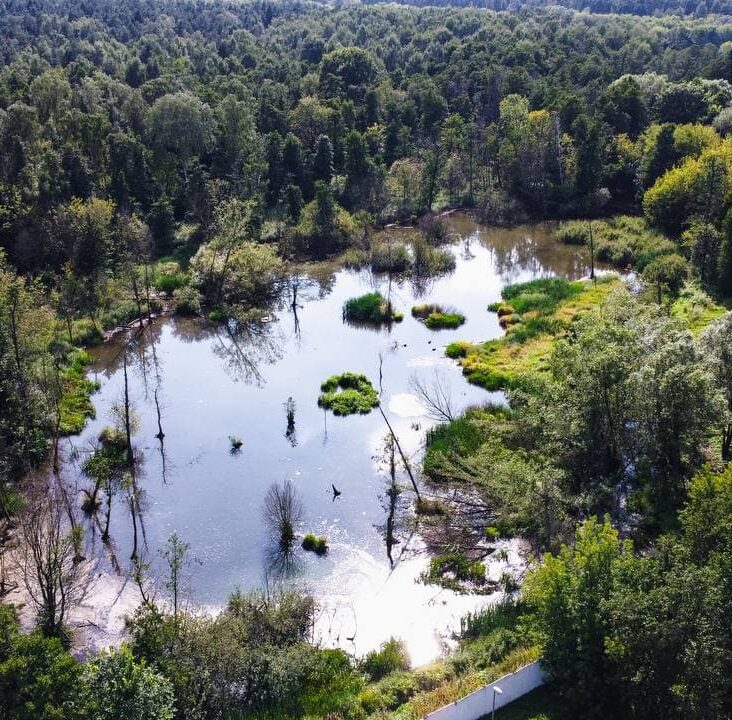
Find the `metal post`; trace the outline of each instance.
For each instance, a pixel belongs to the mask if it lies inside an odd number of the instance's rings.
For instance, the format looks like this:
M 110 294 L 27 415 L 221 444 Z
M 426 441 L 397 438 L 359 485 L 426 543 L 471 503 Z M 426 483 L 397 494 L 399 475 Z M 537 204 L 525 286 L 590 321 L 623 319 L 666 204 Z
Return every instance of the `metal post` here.
M 495 714 L 496 696 L 503 693 L 502 689 L 496 685 L 491 688 L 493 691 L 493 698 L 492 711 L 491 720 L 495 720 Z

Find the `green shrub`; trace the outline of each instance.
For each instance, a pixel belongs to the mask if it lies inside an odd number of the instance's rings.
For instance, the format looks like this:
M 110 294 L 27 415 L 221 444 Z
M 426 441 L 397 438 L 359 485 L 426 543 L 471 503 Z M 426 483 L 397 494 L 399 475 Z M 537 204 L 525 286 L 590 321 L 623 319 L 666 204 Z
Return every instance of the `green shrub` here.
M 457 341 L 446 345 L 445 353 L 448 358 L 455 359 L 466 357 L 473 344 L 463 341 Z
M 450 660 L 457 673 L 464 672 L 468 668 L 481 670 L 500 662 L 521 644 L 521 636 L 519 632 L 508 628 L 499 628 L 489 633 L 462 645 L 461 651 Z
M 395 313 L 390 304 L 379 292 L 372 292 L 356 298 L 351 298 L 344 304 L 343 315 L 346 320 L 360 322 L 370 322 L 377 323 L 395 321 L 401 320 L 403 316 L 399 313 Z
M 640 271 L 657 257 L 675 252 L 676 248 L 673 242 L 660 233 L 650 228 L 643 218 L 631 216 L 617 216 L 609 219 L 592 221 L 592 238 L 597 260 L 622 268 L 633 266 Z M 590 230 L 588 221 L 569 221 L 561 224 L 556 233 L 557 238 L 561 243 L 590 246 Z
M 472 419 L 469 412 L 449 423 L 440 424 L 428 431 L 426 437 L 426 449 L 423 461 L 423 472 L 433 480 L 439 480 L 443 478 L 440 469 L 443 456 L 454 454 L 462 456 L 475 452 L 485 441 L 485 434 Z
M 524 314 L 528 312 L 535 311 L 546 313 L 553 311 L 560 302 L 580 294 L 585 287 L 581 281 L 570 281 L 560 278 L 541 278 L 529 282 L 507 285 L 502 291 L 503 299 L 509 301 L 515 313 Z
M 160 262 L 154 270 L 155 274 L 154 285 L 156 289 L 170 296 L 175 290 L 184 286 L 189 283 L 189 278 L 187 274 L 181 271 L 179 264 L 173 260 L 168 262 Z
M 420 320 L 425 320 L 429 315 L 443 312 L 442 306 L 435 304 L 423 304 L 411 307 L 411 312 L 412 316 Z
M 417 678 L 414 673 L 403 671 L 394 671 L 376 683 L 364 689 L 358 699 L 360 705 L 367 714 L 373 714 L 379 711 L 394 711 L 409 700 L 419 689 Z
M 498 540 L 500 536 L 500 532 L 497 527 L 491 526 L 485 527 L 485 534 L 486 538 L 490 541 L 494 541 Z
M 155 281 L 155 285 L 156 289 L 168 295 L 172 295 L 175 290 L 184 286 L 187 282 L 187 278 L 182 274 L 177 274 L 173 275 L 160 275 Z
M 85 347 L 103 342 L 103 333 L 100 327 L 92 320 L 88 318 L 84 318 L 72 321 L 72 341 L 74 345 Z
M 347 372 L 340 375 L 333 376 L 321 384 L 321 394 L 318 399 L 318 406 L 332 410 L 334 414 L 343 416 L 357 413 L 366 414 L 379 405 L 378 394 L 367 377 L 361 374 Z
M 483 585 L 486 581 L 485 565 L 479 561 L 472 561 L 463 552 L 449 552 L 435 556 L 431 559 L 429 569 L 424 579 L 430 582 L 454 589 L 461 589 L 460 582 L 467 582 L 477 585 Z
M 173 290 L 173 296 L 176 312 L 182 315 L 198 315 L 201 311 L 202 297 L 199 291 L 192 286 L 188 285 Z
M 383 643 L 378 651 L 372 651 L 368 653 L 361 663 L 361 669 L 370 677 L 372 681 L 378 681 L 390 674 L 399 671 L 405 671 L 409 669 L 410 665 L 409 657 L 404 644 L 401 640 L 391 638 Z
M 462 639 L 470 639 L 488 635 L 499 629 L 514 629 L 522 616 L 528 612 L 523 602 L 508 599 L 497 604 L 488 606 L 474 612 L 470 612 L 461 619 L 461 628 L 460 635 Z
M 367 252 L 360 248 L 348 248 L 341 256 L 341 262 L 346 268 L 353 269 L 359 269 L 365 266 L 368 262 L 369 258 Z
M 313 552 L 317 555 L 321 556 L 326 554 L 328 550 L 327 538 L 321 536 L 317 536 L 313 533 L 309 533 L 304 536 L 302 543 L 302 548 L 307 551 Z

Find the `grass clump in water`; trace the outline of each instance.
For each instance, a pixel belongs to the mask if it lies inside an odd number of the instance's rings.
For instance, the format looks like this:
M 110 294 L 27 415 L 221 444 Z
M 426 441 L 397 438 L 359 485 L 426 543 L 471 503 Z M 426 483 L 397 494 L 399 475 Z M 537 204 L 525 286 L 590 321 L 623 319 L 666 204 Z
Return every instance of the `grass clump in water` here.
M 318 405 L 323 408 L 332 410 L 335 415 L 366 414 L 379 405 L 379 399 L 376 390 L 365 375 L 348 372 L 333 376 L 321 384 L 321 394 L 318 399 Z
M 86 366 L 91 362 L 87 353 L 83 351 L 75 351 L 69 355 L 69 365 L 62 371 L 61 378 L 62 393 L 59 401 L 60 421 L 59 430 L 61 435 L 77 434 L 82 431 L 87 419 L 95 417 L 95 410 L 90 398 L 100 387 L 99 383 L 88 379 L 85 374 Z
M 465 316 L 451 309 L 444 309 L 442 306 L 434 304 L 426 304 L 412 307 L 411 314 L 416 318 L 424 322 L 425 326 L 432 330 L 443 329 L 454 329 L 461 326 L 465 321 Z
M 379 323 L 384 322 L 401 321 L 403 317 L 402 313 L 395 312 L 391 304 L 378 292 L 372 292 L 359 297 L 349 299 L 344 305 L 343 312 L 343 318 L 349 321 Z
M 314 552 L 316 555 L 321 556 L 326 554 L 328 550 L 327 539 L 322 536 L 317 536 L 312 533 L 307 533 L 304 537 L 302 543 L 302 548 L 307 551 Z

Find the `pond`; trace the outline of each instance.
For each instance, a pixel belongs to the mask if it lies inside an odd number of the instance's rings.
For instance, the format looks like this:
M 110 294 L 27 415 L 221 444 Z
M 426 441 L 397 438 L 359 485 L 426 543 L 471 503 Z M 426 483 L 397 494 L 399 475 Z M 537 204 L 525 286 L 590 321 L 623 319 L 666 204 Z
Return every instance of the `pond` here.
M 317 629 L 322 641 L 362 654 L 393 635 L 405 638 L 415 663 L 428 662 L 440 652 L 441 640 L 467 611 L 486 602 L 486 597 L 463 596 L 418 582 L 427 561 L 418 536 L 403 531 L 389 554 L 385 543 L 389 479 L 383 452 L 387 429 L 380 412 L 339 418 L 317 407 L 320 383 L 331 375 L 350 370 L 367 375 L 378 389 L 381 368 L 381 404 L 404 448 L 417 468 L 427 428 L 434 424 L 415 395 L 412 383 L 416 376 L 429 385 L 438 377 L 459 409 L 491 399 L 490 394 L 465 382 L 459 368 L 444 356 L 444 345 L 455 340 L 485 340 L 502 334 L 495 315 L 486 309 L 506 284 L 552 274 L 577 279 L 589 271 L 581 249 L 556 244 L 547 225 L 500 230 L 481 227 L 460 213 L 446 220 L 456 240 L 449 247 L 457 259 L 454 272 L 426 283 L 392 278 L 390 292 L 395 308 L 405 313 L 403 322 L 379 329 L 353 326 L 342 321 L 342 305 L 348 298 L 377 289 L 386 295 L 389 277 L 361 271 L 323 269 L 291 279 L 269 321 L 237 332 L 200 320 L 169 317 L 155 322 L 132 344 L 128 354 L 130 398 L 139 421 L 134 441 L 141 456 L 139 533 L 145 559 L 159 578 L 163 572 L 159 551 L 173 531 L 190 545 L 189 595 L 200 608 L 216 610 L 233 590 L 293 583 L 312 592 L 322 607 Z M 66 448 L 65 477 L 76 488 L 90 485 L 79 469 L 124 391 L 120 343 L 112 341 L 94 350 L 91 372 L 102 384 L 94 399 L 97 416 Z M 263 517 L 263 500 L 270 485 L 290 479 L 295 486 L 305 509 L 298 533 L 313 532 L 328 537 L 329 552 L 323 558 L 296 548 L 294 563 L 283 572 L 274 551 L 276 543 Z M 126 501 L 120 497 L 112 507 L 110 547 L 101 544 L 98 526 L 88 528 L 110 575 L 128 573 L 134 528 Z M 409 314 L 412 306 L 428 301 L 455 307 L 468 318 L 458 330 L 431 331 Z M 157 439 L 156 393 L 165 435 L 163 450 Z M 295 410 L 294 431 L 288 431 L 285 407 L 291 397 Z M 521 567 L 514 548 L 509 548 L 506 567 Z M 232 453 L 230 435 L 242 439 L 241 450 Z M 297 308 L 292 308 L 293 285 L 297 286 Z M 411 492 L 401 494 L 408 505 Z M 342 493 L 334 498 L 333 485 Z

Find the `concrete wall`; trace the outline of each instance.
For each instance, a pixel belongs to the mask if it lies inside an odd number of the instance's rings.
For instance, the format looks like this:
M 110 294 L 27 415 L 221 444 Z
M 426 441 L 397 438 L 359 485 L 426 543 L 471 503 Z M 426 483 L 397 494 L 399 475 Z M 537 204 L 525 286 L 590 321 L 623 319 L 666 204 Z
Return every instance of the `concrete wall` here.
M 476 720 L 492 712 L 493 705 L 493 698 L 495 694 L 495 708 L 499 709 L 542 685 L 546 679 L 538 660 L 510 674 L 505 676 L 459 700 L 427 715 L 424 720 Z M 503 693 L 499 694 L 494 693 L 493 687 L 499 687 Z

